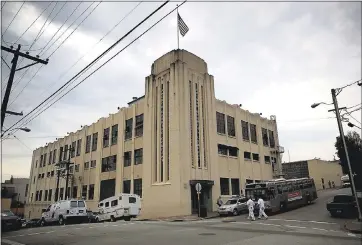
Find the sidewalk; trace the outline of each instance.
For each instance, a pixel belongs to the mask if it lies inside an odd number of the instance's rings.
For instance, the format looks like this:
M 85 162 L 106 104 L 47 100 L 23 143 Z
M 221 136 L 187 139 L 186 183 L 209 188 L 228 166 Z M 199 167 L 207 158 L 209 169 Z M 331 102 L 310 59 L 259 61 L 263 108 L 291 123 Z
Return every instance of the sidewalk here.
M 353 220 L 355 221 L 348 221 L 344 224 L 344 228 L 348 231 L 352 233 L 361 234 L 362 234 L 362 222 L 357 221 Z
M 193 221 L 208 219 L 219 217 L 219 214 L 216 212 L 209 212 L 207 217 L 203 218 L 197 216 L 197 215 L 179 216 L 167 217 L 163 217 L 150 219 L 146 219 L 138 218 L 132 220 L 136 221 L 163 221 L 174 222 Z

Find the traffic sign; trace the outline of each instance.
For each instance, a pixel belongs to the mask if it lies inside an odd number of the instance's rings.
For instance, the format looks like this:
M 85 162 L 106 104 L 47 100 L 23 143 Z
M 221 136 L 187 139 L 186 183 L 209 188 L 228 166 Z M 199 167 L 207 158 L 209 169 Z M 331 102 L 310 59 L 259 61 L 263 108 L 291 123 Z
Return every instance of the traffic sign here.
M 199 192 L 201 191 L 202 187 L 200 183 L 197 183 L 195 186 L 196 191 Z

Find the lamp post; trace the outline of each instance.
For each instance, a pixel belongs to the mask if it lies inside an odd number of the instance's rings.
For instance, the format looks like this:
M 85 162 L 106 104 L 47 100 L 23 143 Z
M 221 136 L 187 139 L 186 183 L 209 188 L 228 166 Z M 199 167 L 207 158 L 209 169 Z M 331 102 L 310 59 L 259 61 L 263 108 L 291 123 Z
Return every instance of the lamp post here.
M 330 104 L 322 102 L 318 103 L 315 103 L 310 106 L 313 108 L 315 108 L 321 104 L 324 104 L 329 105 L 333 104 L 335 109 L 334 110 L 336 114 L 337 122 L 340 134 L 340 137 L 342 141 L 347 161 L 350 177 L 351 184 L 352 190 L 353 193 L 355 198 L 358 211 L 358 220 L 360 221 L 362 220 L 362 216 L 359 203 L 357 194 L 354 181 L 354 177 L 351 166 L 348 151 L 345 140 L 340 114 L 339 110 L 343 108 L 338 108 L 338 102 L 336 96 L 336 91 L 335 89 L 331 89 L 332 98 L 334 102 Z M 333 110 L 328 110 L 331 111 Z
M 14 128 L 9 131 L 18 130 L 20 130 L 25 132 L 29 132 L 32 130 L 26 127 L 21 127 L 23 128 Z M 3 132 L 1 135 L 1 139 L 4 135 L 4 134 Z M 10 133 L 7 134 L 10 135 Z

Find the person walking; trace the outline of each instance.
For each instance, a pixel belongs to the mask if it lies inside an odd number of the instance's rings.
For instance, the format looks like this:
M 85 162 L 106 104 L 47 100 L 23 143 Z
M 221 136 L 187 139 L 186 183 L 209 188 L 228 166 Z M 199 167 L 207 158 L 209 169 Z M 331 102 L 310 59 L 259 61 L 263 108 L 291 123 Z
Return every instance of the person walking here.
M 223 205 L 223 202 L 220 195 L 219 198 L 217 200 L 217 204 L 219 207 Z
M 268 217 L 265 212 L 265 208 L 264 201 L 261 196 L 260 198 L 259 196 L 258 202 L 259 210 L 259 215 L 258 219 L 261 219 L 263 215 L 266 218 L 264 219 L 268 219 Z
M 248 220 L 249 219 L 253 219 L 251 220 L 255 221 L 254 210 L 254 202 L 249 196 L 249 199 L 246 204 L 247 204 L 249 212 Z

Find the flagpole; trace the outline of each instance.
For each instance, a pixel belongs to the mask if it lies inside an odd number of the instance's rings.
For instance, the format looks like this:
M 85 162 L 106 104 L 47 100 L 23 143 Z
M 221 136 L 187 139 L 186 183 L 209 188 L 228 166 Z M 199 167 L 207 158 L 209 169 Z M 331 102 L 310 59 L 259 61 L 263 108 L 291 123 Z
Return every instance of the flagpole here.
M 176 20 L 177 24 L 176 22 L 177 26 L 177 47 L 179 50 L 179 31 L 178 16 L 179 16 L 178 9 L 178 3 L 177 6 L 177 16 Z

